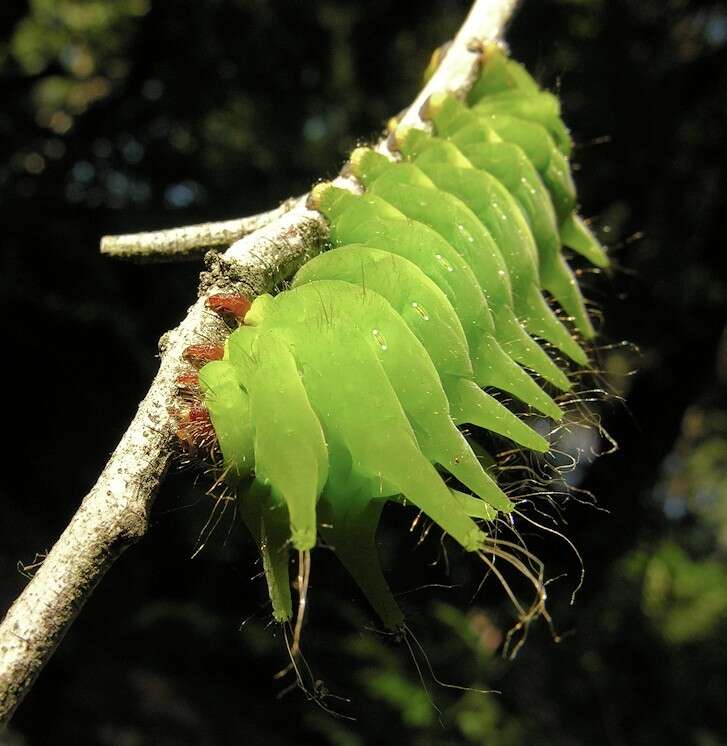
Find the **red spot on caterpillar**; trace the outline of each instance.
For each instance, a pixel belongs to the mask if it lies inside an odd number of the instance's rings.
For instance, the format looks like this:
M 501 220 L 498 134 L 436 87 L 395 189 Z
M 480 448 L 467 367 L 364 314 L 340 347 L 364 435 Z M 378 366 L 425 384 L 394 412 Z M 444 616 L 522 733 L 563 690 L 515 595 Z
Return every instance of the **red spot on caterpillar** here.
M 224 346 L 216 344 L 195 344 L 187 347 L 182 354 L 183 359 L 195 367 L 200 367 L 210 361 L 222 359 L 224 354 Z
M 190 423 L 209 425 L 211 429 L 211 423 L 208 411 L 205 407 L 200 404 L 192 407 L 188 413 L 188 419 Z
M 177 413 L 177 438 L 190 454 L 196 454 L 201 450 L 210 451 L 216 440 L 216 435 L 208 413 L 207 409 L 199 403 L 195 403 L 188 410 Z
M 199 384 L 199 377 L 197 371 L 189 371 L 178 376 L 176 380 L 177 385 L 179 388 L 187 390 L 196 388 Z
M 217 294 L 209 296 L 206 303 L 210 309 L 224 318 L 231 317 L 240 322 L 242 322 L 252 303 L 244 296 L 237 294 Z

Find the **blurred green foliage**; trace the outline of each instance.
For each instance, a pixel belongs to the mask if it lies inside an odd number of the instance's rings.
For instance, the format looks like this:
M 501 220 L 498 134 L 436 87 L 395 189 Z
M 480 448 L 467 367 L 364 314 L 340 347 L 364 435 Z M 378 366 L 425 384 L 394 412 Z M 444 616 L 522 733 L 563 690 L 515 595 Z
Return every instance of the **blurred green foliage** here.
M 537 625 L 514 662 L 499 655 L 513 615 L 499 585 L 490 578 L 476 594 L 484 569 L 449 551 L 449 572 L 436 536 L 417 546 L 402 511 L 388 510 L 381 551 L 408 613 L 412 635 L 401 641 L 367 628 L 371 616 L 345 574 L 323 550 L 315 559 L 304 643 L 312 673 L 305 680 L 324 705 L 357 721 L 331 716 L 297 689 L 276 699 L 291 679 L 272 679 L 287 663 L 280 631 L 267 626 L 267 610 L 251 544 L 229 510 L 199 557 L 188 562 L 212 506 L 189 474 L 173 474 L 160 494 L 150 537 L 123 558 L 102 584 L 23 707 L 1 744 L 393 744 L 434 745 L 727 744 L 727 617 L 727 349 L 724 342 L 727 296 L 722 231 L 725 185 L 724 123 L 727 119 L 727 14 L 720 3 L 691 0 L 525 2 L 508 35 L 515 55 L 560 94 L 578 143 L 575 160 L 583 205 L 610 246 L 618 268 L 611 278 L 582 276 L 605 319 L 601 368 L 626 402 L 594 407 L 621 450 L 591 465 L 586 452 L 608 446 L 575 431 L 570 445 L 584 456 L 571 479 L 595 494 L 609 515 L 570 501 L 565 529 L 584 555 L 587 581 L 572 606 L 568 603 L 580 569 L 564 543 L 529 535 L 530 547 L 546 560 L 550 576 L 569 575 L 550 585 L 551 609 L 563 642 L 556 644 L 545 624 Z M 334 174 L 355 142 L 370 140 L 414 95 L 430 53 L 459 27 L 467 2 L 424 0 L 413 8 L 390 0 L 295 3 L 278 0 L 9 0 L 0 6 L 0 223 L 3 227 L 0 286 L 10 377 L 6 414 L 15 463 L 0 482 L 0 595 L 7 606 L 26 581 L 15 567 L 51 545 L 102 466 L 153 375 L 156 338 L 180 318 L 194 293 L 198 267 L 138 267 L 108 263 L 96 255 L 99 236 L 253 213 Z M 617 343 L 634 339 L 641 355 Z
M 693 560 L 675 543 L 667 542 L 657 547 L 651 547 L 645 552 L 636 552 L 628 558 L 628 573 L 638 580 L 642 579 L 643 609 L 650 621 L 668 642 L 676 644 L 707 639 L 727 618 L 727 569 L 723 563 L 707 560 Z
M 17 22 L 9 38 L 0 48 L 0 58 L 3 62 L 2 73 L 13 75 L 15 71 L 35 80 L 29 91 L 31 103 L 35 110 L 36 121 L 45 128 L 62 135 L 71 128 L 75 116 L 81 115 L 95 102 L 106 98 L 129 71 L 128 47 L 135 28 L 134 22 L 149 11 L 148 0 L 33 0 L 26 15 Z

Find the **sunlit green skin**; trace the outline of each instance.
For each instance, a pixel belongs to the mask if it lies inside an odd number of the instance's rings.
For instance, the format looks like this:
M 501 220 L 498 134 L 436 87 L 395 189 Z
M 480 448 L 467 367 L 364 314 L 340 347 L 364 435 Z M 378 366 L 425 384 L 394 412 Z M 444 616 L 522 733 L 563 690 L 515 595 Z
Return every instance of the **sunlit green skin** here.
M 494 315 L 495 327 L 494 333 L 499 343 L 509 356 L 533 370 L 562 390 L 568 390 L 571 386 L 566 376 L 528 335 L 516 318 L 509 272 L 499 249 L 477 217 L 480 227 L 471 229 L 482 238 L 477 245 L 458 229 L 457 225 L 472 225 L 473 214 L 465 204 L 455 196 L 438 190 L 437 194 L 450 206 L 453 215 L 447 213 L 443 221 L 432 221 L 426 210 L 418 212 L 422 218 L 430 221 L 431 226 L 453 245 L 471 266 L 487 298 Z M 360 149 L 354 153 L 355 161 L 350 166 L 363 183 L 372 183 L 381 179 L 391 180 L 396 184 L 407 180 L 414 185 L 426 185 L 436 189 L 436 185 L 413 163 L 399 163 L 393 171 L 394 164 L 382 155 Z M 464 157 L 445 143 L 436 140 L 432 145 L 432 152 L 441 148 L 444 158 L 452 153 L 468 167 L 472 167 Z M 419 137 L 419 131 L 412 131 L 412 135 Z M 419 209 L 414 203 L 409 209 Z
M 606 269 L 611 264 L 601 244 L 581 217 L 574 212 L 563 220 L 560 226 L 560 233 L 563 244 L 574 251 L 580 254 L 597 267 Z
M 417 265 L 400 255 L 361 244 L 349 244 L 318 255 L 310 260 L 297 271 L 292 283 L 293 288 L 320 279 L 341 280 L 374 290 L 389 302 L 423 344 L 441 376 L 472 377 L 473 373 L 467 340 L 460 321 L 447 297 L 435 282 L 425 275 Z
M 377 195 L 358 196 L 341 189 L 331 188 L 325 192 L 319 208 L 328 218 L 331 224 L 330 237 L 335 246 L 353 243 L 362 243 L 396 253 L 413 261 L 444 291 L 459 317 L 468 339 L 479 341 L 482 329 L 490 328 L 485 315 L 489 313 L 486 300 L 474 272 L 457 252 L 438 232 L 419 222 L 408 220 L 400 213 L 400 220 L 379 218 L 380 210 L 395 210 Z M 565 375 L 536 343 L 529 337 L 516 318 L 512 307 L 504 302 L 495 307 L 494 318 L 498 341 L 510 356 L 532 369 L 563 390 L 570 389 L 570 383 Z
M 448 94 L 435 94 L 427 108 L 427 113 L 433 124 L 437 135 L 450 140 L 459 146 L 501 140 L 519 145 L 537 169 L 550 192 L 559 220 L 563 219 L 576 208 L 576 191 L 567 158 L 561 152 L 545 128 L 540 124 L 505 114 L 483 114 L 467 107 L 463 102 Z
M 483 130 L 493 132 L 503 140 L 520 146 L 538 171 L 550 193 L 559 221 L 564 219 L 576 208 L 576 192 L 568 160 L 560 151 L 547 131 L 539 124 L 508 115 L 496 114 L 482 116 L 471 113 L 476 121 L 454 129 L 449 138 L 458 145 L 470 144 L 480 140 Z
M 251 351 L 262 376 L 270 372 L 256 353 L 259 341 L 275 334 L 294 349 L 299 369 L 304 372 L 305 389 L 325 431 L 331 469 L 322 496 L 332 517 L 345 565 L 358 577 L 361 573 L 348 549 L 362 538 L 358 534 L 367 515 L 370 522 L 377 512 L 365 509 L 347 532 L 353 506 L 348 497 L 359 493 L 373 501 L 401 494 L 428 514 L 470 552 L 480 548 L 483 535 L 447 489 L 432 463 L 439 463 L 481 497 L 499 509 L 510 510 L 510 503 L 483 469 L 449 416 L 447 401 L 435 368 L 423 347 L 390 305 L 377 292 L 344 282 L 312 281 L 275 297 L 256 327 L 257 335 Z M 361 585 L 381 614 L 384 592 L 372 579 L 381 576 L 370 572 Z M 375 528 L 367 526 L 371 537 Z M 285 401 L 277 405 L 284 411 Z
M 271 488 L 274 497 L 286 503 L 290 514 L 291 538 L 294 546 L 300 550 L 308 550 L 315 546 L 317 529 L 315 506 L 319 494 L 328 477 L 328 454 L 325 438 L 316 414 L 312 408 L 300 374 L 297 359 L 284 340 L 273 334 L 254 336 L 250 350 L 238 344 L 238 338 L 251 335 L 232 333 L 228 342 L 229 358 L 249 396 L 253 436 L 256 480 Z M 253 358 L 254 364 L 250 366 L 248 358 L 240 364 L 240 355 Z
M 509 356 L 536 372 L 559 389 L 566 391 L 570 389 L 570 383 L 564 373 L 530 337 L 515 316 L 509 272 L 499 249 L 481 222 L 463 202 L 453 195 L 437 190 L 437 196 L 450 205 L 454 220 L 430 223 L 445 238 L 454 242 L 454 246 L 471 266 L 494 312 L 495 335 L 499 343 Z M 415 164 L 401 163 L 397 165 L 398 171 L 391 171 L 393 164 L 382 156 L 369 151 L 364 158 L 352 166 L 362 180 L 371 182 L 380 177 L 383 165 L 381 159 L 385 161 L 386 178 L 397 180 L 402 173 L 410 178 L 414 184 L 434 184 Z M 452 225 L 470 225 L 470 234 L 483 236 L 476 248 L 457 230 L 452 231 Z M 472 223 L 473 215 L 476 223 Z
M 485 96 L 504 91 L 516 89 L 526 92 L 538 92 L 541 88 L 523 66 L 510 58 L 501 47 L 491 42 L 482 54 L 480 73 L 468 96 L 470 101 L 477 101 Z
M 609 267 L 609 260 L 602 246 L 576 212 L 576 193 L 567 159 L 559 151 L 546 131 L 539 125 L 503 115 L 492 115 L 478 121 L 453 131 L 449 139 L 459 147 L 475 144 L 491 136 L 493 132 L 504 140 L 520 146 L 537 169 L 551 196 L 559 224 L 560 240 L 562 244 L 583 256 L 594 265 L 603 268 Z M 538 157 L 543 150 L 547 153 L 546 157 Z
M 394 424 L 392 433 L 409 422 L 421 453 L 432 463 L 440 464 L 481 497 L 500 510 L 510 510 L 511 503 L 482 468 L 467 443 L 450 418 L 448 402 L 435 367 L 425 348 L 387 301 L 375 291 L 342 281 L 317 280 L 278 295 L 260 327 L 259 340 L 269 326 L 284 335 L 292 346 L 301 369 L 305 371 L 306 388 L 326 429 L 329 444 L 335 442 L 337 436 L 352 439 L 348 449 L 357 473 L 357 458 L 363 466 L 361 473 L 377 481 L 381 478 L 402 488 L 415 477 L 404 472 L 396 454 L 389 455 L 383 463 L 392 462 L 392 470 L 389 476 L 369 454 L 351 446 L 357 442 L 367 443 L 383 434 L 378 428 L 386 428 L 391 411 L 386 409 L 364 415 L 352 404 L 356 399 L 355 391 L 363 392 L 373 388 L 377 376 L 381 379 L 378 383 L 395 397 L 405 415 L 399 425 Z M 394 494 L 402 494 L 423 509 L 468 549 L 474 549 L 469 533 L 473 527 L 470 521 L 458 521 L 456 512 L 450 517 L 441 511 L 449 504 L 448 498 L 435 505 L 430 497 L 398 489 Z M 350 421 L 344 428 L 338 424 L 338 410 L 330 412 L 333 389 L 350 388 Z M 328 368 L 332 365 L 339 370 L 323 380 L 307 369 Z M 359 419 L 383 420 L 373 431 L 363 427 Z M 303 329 L 318 330 L 307 342 L 300 340 Z M 342 345 L 354 355 L 354 360 L 344 356 L 335 343 Z M 342 475 L 334 474 L 334 484 Z M 311 377 L 316 379 L 314 384 L 308 385 Z M 318 357 L 327 357 L 324 365 Z M 386 392 L 378 390 L 379 399 Z M 340 383 L 331 387 L 332 379 Z
M 537 251 L 532 233 L 517 203 L 502 183 L 489 173 L 476 169 L 452 143 L 438 138 L 427 137 L 426 133 L 410 130 L 399 145 L 406 158 L 413 160 L 440 189 L 452 193 L 466 203 L 482 222 L 493 237 L 507 264 L 512 284 L 516 312 L 521 316 L 528 330 L 546 339 L 580 365 L 587 364 L 587 356 L 549 307 L 540 292 L 541 284 L 539 273 Z M 463 166 L 463 161 L 469 164 L 469 168 Z
M 425 225 L 408 219 L 400 212 L 376 195 L 356 195 L 342 189 L 331 187 L 325 191 L 317 208 L 328 218 L 330 225 L 330 239 L 334 247 L 355 243 L 361 243 L 395 253 L 412 261 L 441 288 L 454 308 L 468 339 L 483 327 L 487 328 L 490 311 L 485 296 L 470 266 L 437 232 Z M 382 218 L 392 210 L 398 218 Z
M 489 45 L 482 55 L 480 74 L 468 94 L 467 99 L 469 105 L 492 114 L 510 114 L 539 123 L 548 129 L 564 154 L 569 156 L 572 149 L 572 143 L 568 129 L 560 118 L 560 103 L 554 95 L 543 91 L 522 65 L 509 58 L 503 50 L 495 45 Z
M 297 273 L 293 288 L 317 280 L 340 280 L 356 284 L 381 295 L 400 316 L 424 347 L 436 369 L 448 399 L 451 415 L 456 424 L 475 424 L 490 430 L 532 450 L 543 451 L 548 449 L 548 442 L 526 425 L 495 399 L 489 396 L 473 383 L 474 377 L 467 340 L 454 310 L 444 294 L 416 265 L 400 256 L 359 244 L 351 244 L 320 255 L 312 259 Z
M 272 606 L 273 618 L 280 623 L 290 621 L 292 617 L 292 606 L 289 571 L 290 553 L 290 519 L 286 504 L 273 496 L 270 489 L 253 479 L 245 491 L 240 490 L 238 509 L 243 520 L 258 546 L 263 562 L 263 567 Z
M 521 99 L 518 103 L 504 101 L 503 96 L 517 97 L 518 93 L 527 98 L 541 89 L 520 64 L 510 59 L 503 50 L 491 44 L 484 52 L 480 75 L 467 96 L 470 105 L 480 103 L 475 109 L 503 138 L 520 144 L 540 171 L 546 184 L 551 191 L 560 222 L 561 239 L 566 246 L 581 254 L 598 267 L 607 267 L 609 263 L 603 248 L 582 220 L 574 213 L 575 191 L 568 183 L 570 176 L 566 160 L 555 157 L 546 139 L 534 126 L 535 122 L 531 116 L 525 116 L 527 105 Z M 551 117 L 548 122 L 539 121 L 552 133 L 560 148 L 566 156 L 570 154 L 570 138 L 567 130 L 560 120 L 559 113 L 557 118 Z M 523 117 L 531 122 L 531 126 L 525 127 Z M 539 161 L 547 155 L 547 163 Z
M 542 285 L 560 304 L 573 320 L 578 330 L 584 338 L 591 339 L 595 333 L 587 312 L 577 281 L 561 252 L 561 244 L 555 212 L 548 192 L 533 165 L 519 146 L 509 143 L 479 143 L 460 147 L 461 151 L 474 166 L 495 176 L 511 193 L 519 205 L 531 229 L 538 251 L 540 277 Z
M 318 520 L 315 509 L 320 497 L 325 503 L 324 513 L 338 518 L 329 533 L 342 548 L 342 558 L 387 623 L 396 623 L 395 603 L 388 597 L 383 577 L 375 567 L 362 571 L 361 560 L 375 552 L 373 537 L 380 508 L 365 503 L 401 495 L 422 509 L 470 552 L 480 549 L 483 536 L 461 503 L 444 484 L 433 464 L 439 464 L 497 510 L 511 510 L 510 502 L 484 470 L 452 419 L 446 392 L 429 352 L 389 302 L 371 287 L 335 280 L 302 279 L 294 288 L 275 297 L 261 295 L 252 305 L 244 325 L 228 338 L 225 360 L 204 367 L 201 376 L 228 473 L 242 476 L 251 470 L 249 452 L 252 441 L 255 477 L 250 493 L 243 497 L 243 516 L 261 546 L 276 619 L 290 618 L 285 542 L 302 551 L 313 547 Z M 232 385 L 249 404 L 250 428 L 237 429 L 238 413 L 213 405 L 219 397 L 214 385 L 228 386 L 233 371 Z M 456 330 L 456 318 L 442 292 L 431 282 L 427 291 L 418 290 L 430 307 L 439 307 Z M 470 381 L 446 374 L 448 386 L 472 385 L 481 395 L 471 407 L 490 399 Z M 352 549 L 364 527 L 371 540 L 369 548 Z M 464 347 L 459 367 L 467 367 L 466 341 L 461 330 L 455 333 Z M 399 257 L 389 256 L 407 271 L 421 274 L 419 269 Z M 500 406 L 507 419 L 515 417 Z
M 223 455 L 228 480 L 237 481 L 249 476 L 255 469 L 254 437 L 248 392 L 240 385 L 237 368 L 227 359 L 208 363 L 200 370 L 199 379 L 205 402 Z M 291 619 L 291 606 L 287 544 L 290 539 L 290 519 L 285 503 L 272 495 L 270 489 L 253 480 L 244 499 L 240 501 L 240 511 L 242 518 L 258 544 L 269 589 L 275 619 L 282 622 Z
M 472 269 L 485 295 L 490 309 L 497 309 L 502 303 L 512 305 L 512 290 L 508 268 L 498 247 L 477 216 L 458 198 L 446 192 L 440 191 L 427 175 L 414 163 L 394 162 L 372 151 L 367 151 L 351 165 L 352 171 L 367 189 L 367 193 L 377 195 L 409 218 L 425 224 L 442 235 L 447 241 L 462 257 Z M 414 196 L 406 197 L 406 192 L 419 197 L 426 205 L 419 204 Z M 420 192 L 421 188 L 427 188 L 435 194 Z M 397 190 L 402 194 L 397 199 Z
M 539 173 L 550 194 L 557 216 L 562 244 L 582 255 L 598 267 L 607 267 L 609 263 L 607 256 L 600 244 L 575 213 L 576 203 L 576 192 L 567 158 L 561 153 L 548 133 L 541 125 L 508 115 L 496 114 L 478 114 L 450 95 L 436 95 L 427 110 L 438 136 L 447 138 L 459 147 L 485 142 L 494 142 L 500 139 L 520 146 Z
M 513 90 L 495 93 L 484 97 L 474 104 L 472 108 L 476 112 L 484 115 L 501 114 L 506 114 L 537 123 L 543 126 L 553 138 L 558 147 L 564 155 L 570 156 L 572 152 L 572 139 L 569 131 L 561 118 L 560 109 L 560 103 L 556 96 L 546 91 L 540 91 L 536 93 Z
M 506 186 L 524 208 L 540 252 L 548 257 L 558 253 L 560 246 L 556 214 L 551 196 L 534 165 L 523 150 L 515 143 L 505 141 L 498 133 L 452 97 L 439 102 L 434 121 L 438 136 L 444 137 L 456 145 L 469 162 L 477 168 L 488 171 Z M 455 115 L 451 125 L 456 129 L 442 132 L 438 123 L 445 119 L 446 110 L 453 107 L 462 111 L 462 115 Z M 466 136 L 456 137 L 462 130 L 458 128 L 462 120 Z
M 371 193 L 380 196 L 408 217 L 426 224 L 439 232 L 460 254 L 472 268 L 492 308 L 496 308 L 511 299 L 506 267 L 492 238 L 476 216 L 455 196 L 439 191 L 415 164 L 392 162 L 375 152 L 358 150 L 352 162 L 352 171 L 368 188 Z M 514 362 L 498 343 L 495 321 L 483 328 L 479 339 L 470 338 L 470 345 L 477 383 L 482 386 L 493 386 L 509 392 L 535 407 L 548 416 L 559 417 L 559 408 Z
M 433 463 L 441 465 L 474 492 L 500 510 L 511 509 L 510 502 L 494 482 L 482 469 L 466 441 L 450 417 L 448 400 L 435 366 L 424 347 L 403 320 L 383 297 L 367 288 L 339 281 L 313 281 L 281 297 L 280 305 L 290 306 L 290 315 L 297 323 L 300 303 L 294 294 L 308 292 L 309 297 L 324 296 L 338 304 L 334 307 L 344 320 L 342 327 L 355 323 L 363 340 L 373 352 L 390 383 L 411 425 L 422 453 Z M 463 545 L 468 544 L 467 534 L 453 523 L 452 533 Z M 439 523 L 450 520 L 442 514 L 432 514 L 433 507 L 419 505 Z M 368 370 L 358 370 L 358 378 L 368 376 Z M 413 499 L 403 490 L 398 491 Z
M 522 318 L 529 332 L 544 338 L 581 366 L 587 363 L 586 354 L 555 315 L 541 294 L 536 258 L 517 249 L 518 243 L 528 243 L 526 236 L 532 241 L 528 225 L 507 191 L 494 177 L 482 171 L 452 167 L 445 164 L 433 164 L 424 166 L 426 172 L 440 188 L 453 193 L 468 203 L 490 231 L 500 247 L 505 247 L 504 255 L 509 266 L 514 290 L 515 310 Z
M 205 404 L 220 445 L 225 463 L 232 465 L 234 478 L 243 478 L 254 470 L 254 458 L 253 435 L 249 412 L 250 406 L 248 393 L 240 387 L 237 373 L 229 360 L 221 360 L 208 363 L 199 371 L 199 384 L 205 400 Z

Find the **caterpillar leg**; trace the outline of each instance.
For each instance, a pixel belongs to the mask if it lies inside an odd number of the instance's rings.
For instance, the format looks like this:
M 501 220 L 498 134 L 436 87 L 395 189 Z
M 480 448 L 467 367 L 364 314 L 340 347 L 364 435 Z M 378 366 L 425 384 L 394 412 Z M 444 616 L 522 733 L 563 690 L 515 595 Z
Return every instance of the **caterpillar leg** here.
M 189 408 L 177 414 L 177 426 L 176 435 L 179 442 L 187 452 L 193 455 L 209 451 L 216 438 L 216 434 L 206 407 L 197 402 Z
M 196 390 L 199 386 L 199 375 L 197 371 L 189 371 L 179 375 L 176 380 L 177 387 L 182 391 L 188 392 Z
M 564 258 L 560 254 L 541 266 L 541 278 L 543 286 L 558 302 L 573 320 L 576 327 L 582 336 L 586 339 L 592 339 L 595 335 L 595 331 L 586 309 L 584 300 L 574 274 Z
M 316 502 L 327 477 L 328 457 L 325 439 L 318 419 L 310 404 L 293 356 L 288 346 L 273 334 L 258 336 L 257 351 L 261 361 L 248 382 L 250 400 L 250 416 L 254 424 L 254 445 L 256 478 L 264 484 L 269 484 L 274 494 L 286 502 L 289 511 L 293 546 L 302 551 L 311 549 L 316 544 Z
M 344 566 L 359 586 L 369 602 L 387 628 L 398 629 L 404 624 L 404 616 L 394 598 L 383 574 L 376 545 L 376 532 L 384 504 L 384 500 L 372 500 L 365 494 L 353 490 L 344 492 L 326 491 L 321 500 L 322 525 L 321 533 Z
M 251 421 L 249 396 L 240 385 L 237 370 L 228 360 L 212 361 L 203 367 L 198 374 L 200 388 L 204 395 L 207 408 L 221 449 L 228 478 L 239 479 L 252 471 L 255 463 L 253 451 L 253 433 Z
M 580 254 L 597 267 L 604 268 L 608 267 L 610 262 L 603 248 L 583 220 L 573 212 L 561 223 L 560 228 L 561 239 L 564 245 Z
M 469 494 L 451 488 L 450 491 L 461 507 L 470 517 L 492 522 L 497 518 L 497 512 L 480 499 Z
M 523 321 L 529 332 L 543 338 L 552 344 L 579 365 L 585 365 L 589 362 L 585 352 L 573 338 L 567 328 L 561 323 L 543 297 L 537 287 L 532 286 L 516 300 L 516 310 L 521 314 Z
M 503 307 L 495 317 L 497 337 L 504 350 L 514 359 L 537 373 L 562 391 L 567 391 L 571 390 L 571 384 L 564 372 L 557 366 L 545 352 L 528 334 L 522 326 L 510 308 Z
M 463 379 L 448 379 L 445 384 L 451 408 L 451 415 L 456 424 L 472 424 L 484 427 L 534 451 L 545 452 L 549 449 L 549 443 L 535 431 L 510 412 L 506 407 L 483 391 L 474 382 Z
M 477 349 L 472 355 L 475 381 L 482 387 L 494 387 L 512 394 L 522 401 L 538 410 L 543 414 L 556 420 L 561 420 L 563 412 L 560 408 L 547 393 L 536 384 L 533 380 L 503 349 L 494 337 L 483 336 Z
M 264 572 L 272 605 L 274 619 L 279 622 L 286 622 L 292 620 L 292 605 L 290 589 L 289 563 L 290 520 L 286 506 L 273 498 L 269 490 L 254 480 L 249 489 L 238 497 L 241 517 L 257 543 L 263 562 Z

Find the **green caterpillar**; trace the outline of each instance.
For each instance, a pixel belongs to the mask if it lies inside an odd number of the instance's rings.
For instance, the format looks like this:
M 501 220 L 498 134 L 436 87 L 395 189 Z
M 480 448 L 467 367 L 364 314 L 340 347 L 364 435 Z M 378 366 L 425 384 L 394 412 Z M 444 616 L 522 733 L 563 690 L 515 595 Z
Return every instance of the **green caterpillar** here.
M 400 628 L 404 619 L 380 569 L 374 536 L 386 501 L 414 505 L 470 553 L 500 552 L 488 535 L 488 526 L 515 506 L 493 477 L 491 460 L 457 426 L 478 425 L 531 451 L 545 452 L 549 442 L 492 395 L 502 391 L 547 417 L 560 421 L 563 411 L 539 380 L 565 392 L 571 388 L 566 361 L 548 354 L 553 348 L 581 367 L 589 361 L 582 343 L 595 336 L 578 284 L 561 250 L 565 244 L 601 268 L 608 265 L 606 254 L 575 211 L 575 192 L 567 159 L 573 144 L 554 96 L 541 90 L 525 70 L 492 46 L 466 104 L 450 95 L 434 95 L 425 110 L 435 132 L 396 131 L 394 140 L 404 160 L 395 162 L 365 147 L 355 150 L 348 168 L 366 190 L 360 195 L 323 183 L 312 191 L 310 202 L 330 223 L 330 249 L 305 263 L 282 293 L 260 296 L 235 314 L 244 322 L 229 336 L 222 353 L 199 370 L 199 386 L 222 456 L 225 480 L 236 486 L 243 518 L 260 547 L 275 620 L 288 622 L 293 615 L 289 576 L 289 548 L 309 553 L 320 536 L 333 548 L 387 627 Z M 563 322 L 542 294 L 549 292 L 572 322 Z

